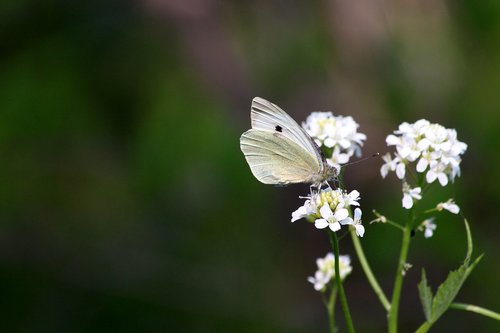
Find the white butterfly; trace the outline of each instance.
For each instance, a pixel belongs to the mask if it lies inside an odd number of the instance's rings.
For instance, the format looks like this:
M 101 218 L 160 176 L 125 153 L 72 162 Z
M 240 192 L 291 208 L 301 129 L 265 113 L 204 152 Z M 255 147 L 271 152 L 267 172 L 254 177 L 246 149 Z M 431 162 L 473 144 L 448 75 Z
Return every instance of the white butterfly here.
M 284 185 L 294 183 L 308 183 L 318 186 L 335 177 L 338 173 L 336 169 L 327 163 L 320 150 L 313 140 L 302 127 L 297 124 L 287 113 L 277 106 L 264 99 L 257 97 L 252 100 L 251 115 L 251 129 L 243 133 L 240 139 L 240 146 L 254 176 L 264 184 L 275 184 Z

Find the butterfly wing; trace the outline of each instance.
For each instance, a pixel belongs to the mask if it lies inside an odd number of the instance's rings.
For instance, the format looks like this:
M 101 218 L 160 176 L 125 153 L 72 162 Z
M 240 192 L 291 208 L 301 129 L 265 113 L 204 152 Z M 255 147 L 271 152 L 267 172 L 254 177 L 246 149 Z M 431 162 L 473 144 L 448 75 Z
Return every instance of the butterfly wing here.
M 255 129 L 251 129 L 241 135 L 240 142 L 240 146 L 250 167 L 252 172 L 257 179 L 265 184 L 312 183 L 315 176 L 319 174 L 322 169 L 322 166 L 316 156 L 300 145 L 290 139 L 281 132 Z
M 283 110 L 276 105 L 266 100 L 259 97 L 255 97 L 252 102 L 251 113 L 251 120 L 252 128 L 258 130 L 282 133 L 285 137 L 299 145 L 305 149 L 321 163 L 323 163 L 323 158 L 316 144 L 303 128 L 291 117 Z

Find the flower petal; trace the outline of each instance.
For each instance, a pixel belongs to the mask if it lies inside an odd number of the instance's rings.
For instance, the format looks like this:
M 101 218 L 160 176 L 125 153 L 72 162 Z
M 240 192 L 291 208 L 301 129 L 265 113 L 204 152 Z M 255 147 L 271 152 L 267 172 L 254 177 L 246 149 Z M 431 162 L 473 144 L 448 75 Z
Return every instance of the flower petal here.
M 348 217 L 344 219 L 339 221 L 340 224 L 343 225 L 347 225 L 354 224 L 354 222 L 352 218 L 350 217 Z
M 399 163 L 396 168 L 396 174 L 399 179 L 403 179 L 405 175 L 405 164 L 403 163 Z
M 459 206 L 454 203 L 452 203 L 446 202 L 448 203 L 443 203 L 442 206 L 445 209 L 454 214 L 458 214 L 460 211 L 460 210 Z
M 331 230 L 335 232 L 341 229 L 341 226 L 339 222 L 333 222 L 335 223 L 330 223 L 329 227 L 330 227 Z
M 327 220 L 325 219 L 316 219 L 315 222 L 315 227 L 319 229 L 323 229 L 327 227 L 329 224 Z
M 448 179 L 447 175 L 443 173 L 439 173 L 438 176 L 439 184 L 440 182 L 441 186 L 446 186 L 448 183 Z
M 302 218 L 307 215 L 307 210 L 305 206 L 300 206 L 296 211 L 292 212 L 292 217 L 291 221 L 292 223 Z
M 358 220 L 357 221 L 361 220 L 362 213 L 361 209 L 357 208 L 354 211 L 354 220 Z
M 360 192 L 356 190 L 354 190 L 350 192 L 348 196 L 349 196 L 351 200 L 359 200 L 360 194 Z
M 424 236 L 425 238 L 429 238 L 433 236 L 433 230 L 429 228 L 426 228 L 424 232 Z
M 399 145 L 401 143 L 401 139 L 398 137 L 392 134 L 386 137 L 386 143 L 388 146 L 393 145 Z
M 407 209 L 410 209 L 413 205 L 413 201 L 412 197 L 408 194 L 404 194 L 402 201 L 402 206 Z
M 333 139 L 329 137 L 324 140 L 324 145 L 329 148 L 331 148 L 337 143 L 336 140 Z
M 437 176 L 437 175 L 433 170 L 429 170 L 426 175 L 426 180 L 428 184 L 432 183 L 436 180 Z
M 416 168 L 417 172 L 421 173 L 424 172 L 428 165 L 428 160 L 424 157 L 422 157 L 417 164 Z
M 364 233 L 365 233 L 365 229 L 363 225 L 359 224 L 357 224 L 355 225 L 356 233 L 359 237 L 363 237 Z
M 323 218 L 328 219 L 332 218 L 334 215 L 328 203 L 324 203 L 322 207 L 320 209 L 320 213 Z
M 387 176 L 388 172 L 390 169 L 390 165 L 386 163 L 387 164 L 382 165 L 380 171 L 382 178 L 385 178 Z
M 339 209 L 337 209 L 334 216 L 336 217 L 334 218 L 338 221 L 342 220 L 348 217 L 349 214 L 347 209 L 343 208 Z

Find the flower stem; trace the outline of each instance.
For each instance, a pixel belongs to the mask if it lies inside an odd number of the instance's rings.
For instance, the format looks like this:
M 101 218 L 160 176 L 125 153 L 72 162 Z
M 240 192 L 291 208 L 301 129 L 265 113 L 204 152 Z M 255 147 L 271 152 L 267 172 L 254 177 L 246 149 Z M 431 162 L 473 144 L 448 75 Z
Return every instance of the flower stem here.
M 431 323 L 426 321 L 427 322 L 425 322 L 414 332 L 417 333 L 424 333 L 428 332 L 428 331 L 432 325 Z
M 326 303 L 328 314 L 329 321 L 330 333 L 334 333 L 336 332 L 335 325 L 335 314 L 334 316 L 335 310 L 335 305 L 337 290 L 336 286 L 334 285 L 331 290 L 329 299 Z
M 450 308 L 460 310 L 468 311 L 483 315 L 490 318 L 500 321 L 500 314 L 495 312 L 475 305 L 460 303 L 453 303 L 448 307 Z M 414 332 L 419 333 L 425 333 L 429 330 L 433 323 L 428 322 L 426 321 Z
M 336 282 L 338 289 L 341 303 L 348 331 L 348 332 L 353 333 L 355 332 L 346 297 L 342 283 L 340 275 L 339 254 L 339 246 L 337 236 L 335 232 L 329 230 L 330 241 L 332 245 L 335 257 L 335 276 Z
M 427 214 L 438 211 L 438 209 L 436 208 L 433 208 L 426 210 L 422 213 Z
M 388 333 L 397 333 L 398 311 L 403 280 L 403 271 L 404 265 L 406 261 L 409 247 L 411 232 L 411 224 L 409 223 L 404 227 L 403 237 L 399 260 L 397 268 L 396 273 L 392 296 L 391 305 L 388 318 Z
M 390 224 L 390 225 L 395 227 L 401 231 L 404 231 L 404 227 L 403 227 L 395 222 L 391 221 L 392 220 L 387 220 L 386 224 L 387 223 Z
M 350 231 L 354 247 L 358 258 L 366 276 L 370 284 L 386 311 L 389 312 L 391 306 L 388 300 L 380 286 L 377 281 L 367 261 L 360 241 L 354 230 Z
M 459 303 L 452 303 L 449 308 L 463 310 L 477 313 L 491 318 L 500 321 L 500 314 L 490 310 L 477 306 L 469 304 Z

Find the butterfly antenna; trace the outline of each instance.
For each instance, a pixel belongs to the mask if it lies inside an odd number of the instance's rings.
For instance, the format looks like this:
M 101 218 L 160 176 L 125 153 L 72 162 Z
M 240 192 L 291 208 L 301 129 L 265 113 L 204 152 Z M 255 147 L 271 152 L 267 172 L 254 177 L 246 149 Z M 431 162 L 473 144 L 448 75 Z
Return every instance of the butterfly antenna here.
M 347 166 L 359 163 L 367 160 L 372 158 L 380 156 L 380 152 L 379 154 L 378 152 L 370 156 L 365 157 L 356 161 L 355 161 L 342 165 L 341 168 L 343 168 Z

